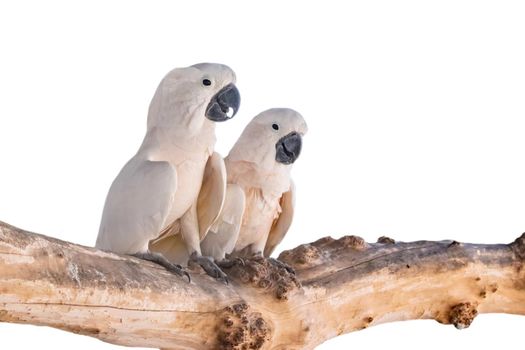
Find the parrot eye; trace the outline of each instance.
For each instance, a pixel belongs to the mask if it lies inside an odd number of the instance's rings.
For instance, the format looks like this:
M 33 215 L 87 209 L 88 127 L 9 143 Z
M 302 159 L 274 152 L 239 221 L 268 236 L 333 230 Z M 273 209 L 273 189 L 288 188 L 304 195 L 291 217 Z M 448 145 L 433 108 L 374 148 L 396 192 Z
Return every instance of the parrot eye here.
M 273 124 L 272 125 L 273 130 L 278 131 L 279 129 L 279 125 L 275 123 Z
M 212 84 L 211 80 L 207 79 L 203 79 L 202 84 L 205 86 L 210 86 Z

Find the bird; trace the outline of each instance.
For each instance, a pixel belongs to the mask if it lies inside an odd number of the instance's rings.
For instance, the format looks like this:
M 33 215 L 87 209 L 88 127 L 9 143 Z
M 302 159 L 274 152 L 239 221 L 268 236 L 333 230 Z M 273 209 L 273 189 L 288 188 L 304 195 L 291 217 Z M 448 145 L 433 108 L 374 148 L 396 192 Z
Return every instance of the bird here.
M 151 101 L 148 112 L 146 135 L 136 154 L 126 163 L 113 182 L 106 197 L 96 244 L 99 249 L 130 255 L 162 265 L 168 270 L 181 276 L 191 277 L 180 264 L 190 260 L 200 265 L 211 276 L 224 280 L 225 275 L 211 259 L 201 254 L 200 242 L 218 216 L 223 206 L 226 189 L 226 176 L 223 158 L 213 150 L 216 141 L 215 123 L 229 120 L 235 116 L 240 106 L 240 93 L 236 86 L 236 77 L 234 71 L 226 65 L 214 63 L 201 63 L 187 67 L 173 69 L 162 79 Z M 167 236 L 180 237 L 183 245 L 176 260 L 169 260 L 162 254 L 150 248 L 150 241 Z
M 225 159 L 227 175 L 227 193 L 223 209 L 217 220 L 212 226 L 208 234 L 201 243 L 202 253 L 214 258 L 222 266 L 231 266 L 235 261 L 227 258 L 230 254 L 234 256 L 260 259 L 269 257 L 288 232 L 293 219 L 295 202 L 295 187 L 290 174 L 292 165 L 299 157 L 302 147 L 302 140 L 308 129 L 305 120 L 297 111 L 287 108 L 274 108 L 262 112 L 251 120 Z M 273 263 L 291 270 L 288 266 L 272 258 Z

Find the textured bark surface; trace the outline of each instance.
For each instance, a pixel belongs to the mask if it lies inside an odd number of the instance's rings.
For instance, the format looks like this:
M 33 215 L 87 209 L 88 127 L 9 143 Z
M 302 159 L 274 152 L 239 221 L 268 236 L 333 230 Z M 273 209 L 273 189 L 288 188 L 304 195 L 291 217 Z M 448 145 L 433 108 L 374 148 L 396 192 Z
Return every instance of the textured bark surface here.
M 268 261 L 246 261 L 246 266 L 236 266 L 226 270 L 231 282 L 226 286 L 199 272 L 191 273 L 192 281 L 172 275 L 156 265 L 135 258 L 108 253 L 28 232 L 0 223 L 0 321 L 44 325 L 91 336 L 114 344 L 169 349 L 310 349 L 330 338 L 381 323 L 412 319 L 432 319 L 461 328 L 468 327 L 479 313 L 497 313 L 525 314 L 525 234 L 509 245 L 462 244 L 454 241 L 397 243 L 386 237 L 381 237 L 376 244 L 368 244 L 358 237 L 347 236 L 337 240 L 327 237 L 282 253 L 280 259 L 296 269 L 296 277 Z

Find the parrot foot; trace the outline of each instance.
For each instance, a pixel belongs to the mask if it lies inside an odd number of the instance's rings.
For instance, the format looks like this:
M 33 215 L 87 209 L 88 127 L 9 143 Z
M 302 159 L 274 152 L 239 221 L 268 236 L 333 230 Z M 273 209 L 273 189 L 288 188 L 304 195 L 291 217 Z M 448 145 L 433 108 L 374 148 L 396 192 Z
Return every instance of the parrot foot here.
M 183 269 L 180 265 L 172 263 L 168 260 L 162 255 L 158 253 L 147 252 L 145 253 L 141 253 L 131 254 L 134 256 L 141 259 L 153 262 L 163 267 L 168 271 L 182 277 L 182 276 L 186 276 L 189 284 L 191 282 L 191 278 L 188 272 Z
M 263 253 L 255 253 L 252 259 L 256 261 L 259 260 L 259 261 L 266 260 L 275 267 L 286 270 L 289 273 L 293 275 L 297 275 L 295 271 L 292 267 L 285 263 L 274 258 L 266 258 L 261 254 Z
M 231 258 L 233 257 L 226 257 L 225 259 L 216 262 L 217 265 L 222 268 L 230 268 L 234 266 L 244 266 L 246 265 L 244 259 L 243 259 L 239 257 Z
M 197 264 L 202 267 L 203 270 L 210 276 L 223 282 L 228 285 L 228 280 L 227 276 L 219 267 L 213 260 L 212 258 L 205 256 L 199 255 L 195 252 L 190 255 L 189 263 L 193 263 Z
M 289 273 L 293 275 L 296 275 L 296 273 L 294 269 L 292 267 L 285 263 L 277 259 L 273 258 L 268 258 L 268 261 L 275 266 L 279 268 L 283 268 L 284 269 Z

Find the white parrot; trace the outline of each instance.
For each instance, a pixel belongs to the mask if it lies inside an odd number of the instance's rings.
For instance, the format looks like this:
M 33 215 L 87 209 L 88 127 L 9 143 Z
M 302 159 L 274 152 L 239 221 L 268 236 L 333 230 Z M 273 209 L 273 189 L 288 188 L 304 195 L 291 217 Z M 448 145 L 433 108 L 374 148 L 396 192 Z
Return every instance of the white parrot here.
M 285 236 L 291 224 L 294 211 L 294 196 L 295 188 L 290 176 L 291 166 L 299 156 L 302 146 L 302 137 L 307 133 L 307 124 L 299 113 L 291 109 L 277 108 L 264 111 L 255 117 L 247 126 L 225 160 L 228 179 L 228 186 L 226 198 L 222 212 L 201 244 L 203 254 L 211 256 L 221 265 L 230 266 L 235 262 L 224 257 L 234 250 L 234 255 L 257 258 L 269 257 L 275 248 Z M 272 259 L 273 263 L 283 264 Z
M 219 64 L 202 63 L 190 67 L 174 69 L 165 76 L 159 85 L 151 102 L 149 109 L 146 135 L 136 155 L 125 165 L 112 184 L 106 199 L 96 244 L 97 248 L 123 254 L 127 254 L 155 262 L 180 275 L 188 275 L 178 263 L 186 263 L 191 260 L 199 264 L 210 275 L 224 280 L 226 276 L 210 258 L 201 255 L 200 242 L 218 216 L 223 205 L 226 187 L 225 167 L 222 158 L 214 152 L 215 139 L 215 122 L 228 120 L 236 114 L 240 104 L 240 96 L 235 84 L 235 74 L 229 67 Z M 160 236 L 182 236 L 183 249 L 176 252 L 177 258 L 170 262 L 161 254 L 149 250 L 149 243 Z

